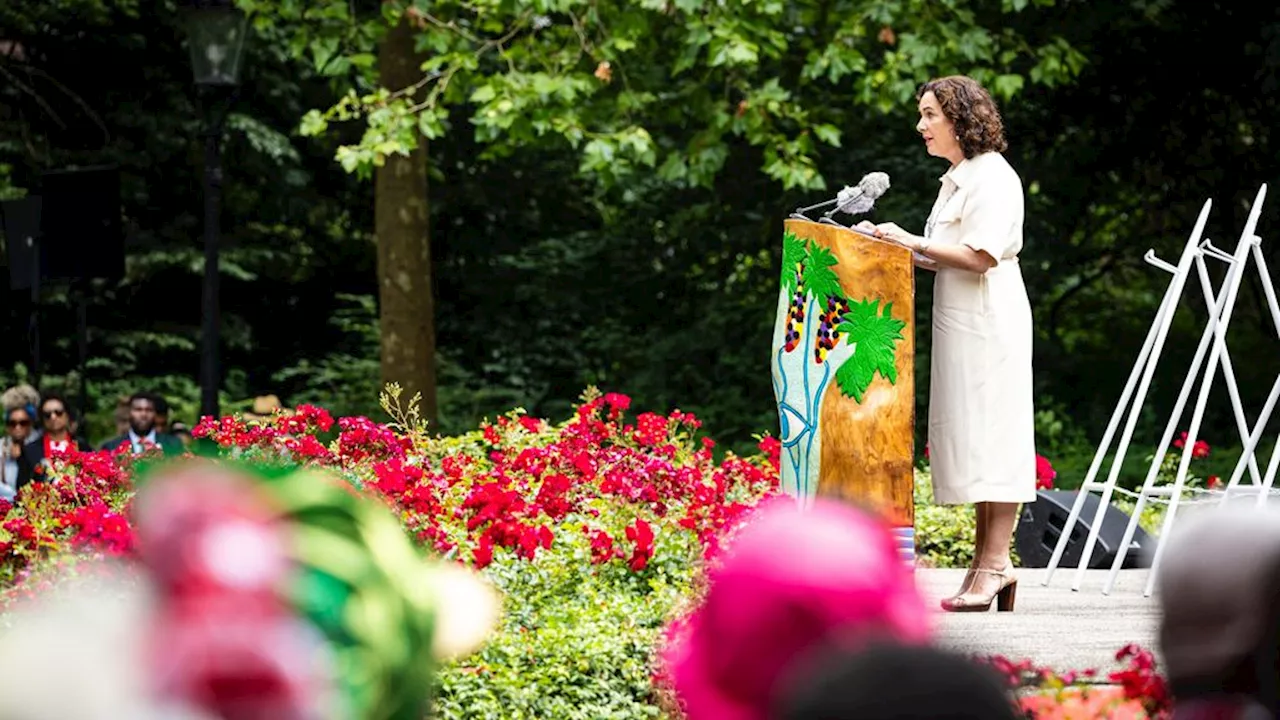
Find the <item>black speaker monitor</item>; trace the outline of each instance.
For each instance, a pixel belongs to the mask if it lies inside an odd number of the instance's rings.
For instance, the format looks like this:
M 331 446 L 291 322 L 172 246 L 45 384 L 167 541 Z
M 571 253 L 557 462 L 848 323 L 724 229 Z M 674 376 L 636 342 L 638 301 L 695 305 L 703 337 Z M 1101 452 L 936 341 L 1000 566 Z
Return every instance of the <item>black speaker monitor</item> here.
M 1019 524 L 1015 534 L 1015 544 L 1022 567 L 1030 568 L 1046 568 L 1064 529 L 1073 504 L 1080 493 L 1076 491 L 1052 491 L 1042 490 L 1037 492 L 1037 502 L 1024 505 Z M 1104 514 L 1088 568 L 1093 569 L 1109 569 L 1118 554 L 1130 517 L 1113 505 L 1109 505 Z M 1072 529 L 1058 568 L 1077 568 L 1101 498 L 1097 494 L 1087 493 L 1079 516 Z M 1150 566 L 1150 554 L 1154 552 L 1156 542 L 1139 525 L 1136 529 L 1122 568 L 1145 568 Z
M 47 172 L 42 175 L 43 197 L 42 217 L 43 233 L 41 252 L 45 279 L 66 280 L 97 278 L 118 279 L 124 276 L 124 238 L 121 217 L 119 170 L 111 165 Z
M 34 275 L 37 271 L 36 260 L 36 249 L 41 233 L 41 213 L 42 199 L 38 196 L 29 196 L 0 203 L 0 213 L 3 217 L 3 229 L 5 237 L 6 253 L 9 269 L 11 290 L 31 289 Z

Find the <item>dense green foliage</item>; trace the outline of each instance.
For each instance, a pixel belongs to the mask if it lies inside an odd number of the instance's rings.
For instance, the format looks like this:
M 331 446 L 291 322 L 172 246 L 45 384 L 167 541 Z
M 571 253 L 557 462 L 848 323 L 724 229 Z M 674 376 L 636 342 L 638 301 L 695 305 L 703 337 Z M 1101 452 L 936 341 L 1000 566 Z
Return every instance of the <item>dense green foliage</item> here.
M 343 168 L 362 169 L 382 132 L 387 153 L 416 140 L 402 120 L 432 135 L 432 231 L 441 387 L 441 429 L 452 433 L 515 404 L 549 416 L 563 414 L 587 383 L 625 391 L 642 406 L 697 411 L 732 448 L 777 425 L 766 358 L 779 278 L 781 221 L 794 206 L 818 201 L 872 169 L 888 172 L 894 183 L 871 217 L 920 230 L 943 169 L 917 142 L 911 88 L 929 75 L 962 70 L 984 77 L 1002 100 L 1012 161 L 1029 191 L 1024 269 L 1036 315 L 1036 369 L 1042 453 L 1055 459 L 1061 487 L 1080 481 L 1112 410 L 1167 279 L 1140 259 L 1148 246 L 1167 259 L 1178 252 L 1205 197 L 1216 201 L 1207 236 L 1230 247 L 1259 184 L 1275 179 L 1270 96 L 1277 83 L 1276 17 L 1262 6 L 1140 0 L 1117 3 L 836 1 L 793 3 L 566 3 L 421 3 L 470 35 L 421 30 L 437 69 L 453 78 L 431 107 L 394 106 L 379 118 L 318 124 L 315 113 L 374 94 L 371 51 L 384 20 L 375 2 L 262 3 L 227 141 L 223 320 L 227 402 L 273 391 L 290 403 L 314 401 L 344 413 L 372 412 L 378 381 L 371 185 Z M 92 439 L 103 439 L 116 394 L 146 384 L 169 394 L 183 419 L 194 420 L 200 302 L 200 112 L 173 0 L 61 0 L 0 5 L 0 198 L 40 191 L 39 172 L 75 164 L 120 163 L 130 235 L 127 279 L 92 289 L 88 367 Z M 1139 481 L 1201 331 L 1203 301 L 1192 285 L 1173 328 L 1125 469 L 1127 482 Z M 1248 279 L 1231 323 L 1232 357 L 1251 420 L 1271 384 L 1274 334 L 1257 281 Z M 41 312 L 45 385 L 75 391 L 75 316 L 64 288 L 52 287 Z M 1216 474 L 1229 475 L 1236 425 L 1219 390 L 1204 421 Z M 916 338 L 920 423 L 928 396 L 930 277 L 919 276 Z M 0 366 L 25 363 L 26 299 L 12 293 Z M 467 64 L 483 45 L 541 14 L 555 19 L 547 34 L 525 32 Z M 568 17 L 601 29 L 582 54 Z M 1213 64 L 1188 48 L 1214 47 Z

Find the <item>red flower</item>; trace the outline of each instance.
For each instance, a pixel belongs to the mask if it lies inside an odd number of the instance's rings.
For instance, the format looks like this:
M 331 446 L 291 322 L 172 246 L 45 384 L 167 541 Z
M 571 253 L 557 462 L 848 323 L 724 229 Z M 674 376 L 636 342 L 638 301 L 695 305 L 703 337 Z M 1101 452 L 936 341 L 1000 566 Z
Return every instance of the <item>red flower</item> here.
M 492 562 L 493 556 L 493 548 L 492 543 L 487 536 L 481 536 L 477 545 L 473 550 L 472 556 L 474 565 L 476 569 L 482 569 L 488 566 Z
M 781 443 L 779 439 L 771 436 L 768 436 L 761 439 L 758 445 L 759 450 L 764 453 L 769 463 L 776 473 L 779 469 Z
M 1048 459 L 1040 455 L 1036 455 L 1036 472 L 1037 480 L 1036 485 L 1037 489 L 1049 490 L 1053 488 L 1056 472 Z
M 617 393 L 608 393 L 603 398 L 604 402 L 609 408 L 609 420 L 615 420 L 624 412 L 630 408 L 631 402 L 631 398 L 625 395 Z
M 625 534 L 635 545 L 628 563 L 631 570 L 638 572 L 646 567 L 649 561 L 653 556 L 653 550 L 654 534 L 649 524 L 641 518 L 637 518 L 632 525 L 626 528 Z
M 501 437 L 496 427 L 492 425 L 486 425 L 483 430 L 483 435 L 487 443 L 497 446 L 501 441 Z
M 654 413 L 641 413 L 637 418 L 637 425 L 633 435 L 634 441 L 643 446 L 652 446 L 659 445 L 667 439 L 669 430 L 667 418 Z
M 1206 457 L 1210 454 L 1210 446 L 1203 440 L 1197 440 L 1192 447 L 1192 458 L 1199 459 Z M 1189 434 L 1184 430 L 1178 438 L 1173 441 L 1173 446 L 1177 448 L 1184 448 Z
M 1129 666 L 1121 671 L 1112 673 L 1107 677 L 1111 682 L 1120 684 L 1124 690 L 1126 698 L 1141 701 L 1151 716 L 1162 716 L 1171 707 L 1171 700 L 1166 683 L 1156 670 L 1156 666 L 1153 654 L 1140 646 L 1129 644 L 1116 653 L 1116 661 L 1129 660 Z
M 583 531 L 590 538 L 591 548 L 592 564 L 598 564 L 607 562 L 616 556 L 613 539 L 603 530 L 589 528 L 584 526 Z

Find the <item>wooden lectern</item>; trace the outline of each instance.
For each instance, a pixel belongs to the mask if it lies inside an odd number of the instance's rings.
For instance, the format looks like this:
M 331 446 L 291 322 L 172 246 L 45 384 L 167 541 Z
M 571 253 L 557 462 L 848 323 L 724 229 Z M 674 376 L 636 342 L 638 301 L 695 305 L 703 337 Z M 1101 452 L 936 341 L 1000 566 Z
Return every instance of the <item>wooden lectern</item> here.
M 914 458 L 914 269 L 910 250 L 839 226 L 789 218 L 784 225 L 782 275 L 771 353 L 773 385 L 780 421 L 782 489 L 807 507 L 816 495 L 840 497 L 881 513 L 898 528 L 900 548 L 914 562 L 913 462 Z

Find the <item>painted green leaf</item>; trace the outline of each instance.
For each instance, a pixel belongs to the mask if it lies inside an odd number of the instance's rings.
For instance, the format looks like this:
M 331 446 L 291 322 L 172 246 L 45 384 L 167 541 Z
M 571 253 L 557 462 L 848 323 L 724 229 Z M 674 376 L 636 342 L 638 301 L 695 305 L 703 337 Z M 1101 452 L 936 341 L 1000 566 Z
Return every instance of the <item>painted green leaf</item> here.
M 837 275 L 831 268 L 838 263 L 831 251 L 815 243 L 810 243 L 808 249 L 808 253 L 805 263 L 805 283 L 808 288 L 815 298 L 825 298 L 829 296 L 844 297 Z
M 835 379 L 844 394 L 853 397 L 859 404 L 877 371 L 891 383 L 896 383 L 895 348 L 897 341 L 904 339 L 901 333 L 906 323 L 891 316 L 892 303 L 886 303 L 881 314 L 878 300 L 864 300 L 851 303 L 845 321 L 837 328 L 846 334 L 846 342 L 855 346 L 854 353 L 837 370 Z
M 796 265 L 805 262 L 807 256 L 805 242 L 797 237 L 793 232 L 785 231 L 783 239 L 783 252 L 781 272 L 781 283 L 787 289 L 788 293 L 794 293 L 797 286 Z

